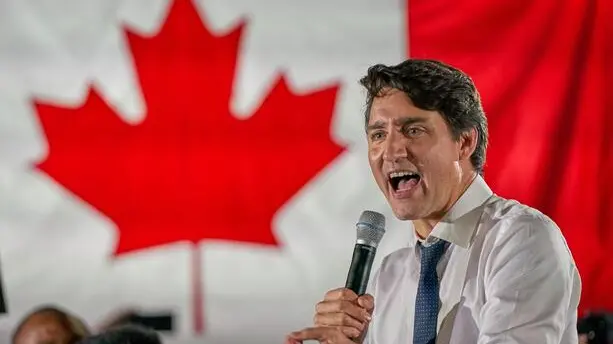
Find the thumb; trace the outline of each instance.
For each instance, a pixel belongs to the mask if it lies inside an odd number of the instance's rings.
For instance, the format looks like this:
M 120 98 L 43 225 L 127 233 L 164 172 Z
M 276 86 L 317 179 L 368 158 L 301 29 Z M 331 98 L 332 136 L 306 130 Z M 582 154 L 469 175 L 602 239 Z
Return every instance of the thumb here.
M 374 307 L 374 298 L 372 295 L 367 294 L 360 296 L 357 301 L 359 305 L 364 308 L 371 314 Z

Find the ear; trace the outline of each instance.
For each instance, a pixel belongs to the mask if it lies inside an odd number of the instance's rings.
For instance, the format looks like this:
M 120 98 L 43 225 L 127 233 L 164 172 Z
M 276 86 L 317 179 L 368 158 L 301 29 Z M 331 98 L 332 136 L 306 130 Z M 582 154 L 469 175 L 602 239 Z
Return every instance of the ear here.
M 459 159 L 462 160 L 469 159 L 474 152 L 476 148 L 478 139 L 478 134 L 476 128 L 471 128 L 471 129 L 462 133 L 460 137 L 460 144 Z

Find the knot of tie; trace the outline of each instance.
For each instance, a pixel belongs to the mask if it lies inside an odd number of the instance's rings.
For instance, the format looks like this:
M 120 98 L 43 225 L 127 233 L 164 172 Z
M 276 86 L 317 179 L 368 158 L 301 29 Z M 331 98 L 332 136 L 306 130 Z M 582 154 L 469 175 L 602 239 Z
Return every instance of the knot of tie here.
M 442 240 L 438 240 L 438 241 L 432 244 L 427 246 L 421 245 L 420 249 L 421 251 L 420 257 L 421 259 L 421 275 L 427 271 L 436 271 L 436 267 L 441 258 L 445 251 L 446 241 Z

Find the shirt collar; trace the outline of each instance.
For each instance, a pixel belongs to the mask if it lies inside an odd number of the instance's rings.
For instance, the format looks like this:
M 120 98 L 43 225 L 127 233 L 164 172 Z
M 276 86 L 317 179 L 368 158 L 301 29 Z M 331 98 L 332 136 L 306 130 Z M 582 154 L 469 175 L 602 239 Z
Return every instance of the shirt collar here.
M 429 236 L 423 242 L 424 246 L 433 243 L 440 239 L 465 248 L 469 247 L 474 236 L 474 232 L 481 213 L 478 209 L 494 194 L 481 175 L 477 175 L 468 188 L 456 202 L 441 221 L 435 226 Z M 417 234 L 413 231 L 415 237 L 414 244 L 419 240 Z

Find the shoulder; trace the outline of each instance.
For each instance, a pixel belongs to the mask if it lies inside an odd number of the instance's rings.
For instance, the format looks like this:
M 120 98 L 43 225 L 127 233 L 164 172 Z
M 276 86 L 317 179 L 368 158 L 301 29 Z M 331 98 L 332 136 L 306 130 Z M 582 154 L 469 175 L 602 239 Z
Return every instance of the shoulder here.
M 529 264 L 538 264 L 547 261 L 554 262 L 561 268 L 574 270 L 576 267 L 570 250 L 560 228 L 551 218 L 534 208 L 516 201 L 495 196 L 495 200 L 487 205 L 484 210 L 482 221 L 484 233 L 483 242 L 483 253 L 493 258 L 498 255 L 509 259 L 520 259 Z M 492 261 L 502 261 L 506 260 L 495 259 Z
M 529 239 L 546 242 L 556 242 L 563 243 L 566 247 L 566 243 L 561 230 L 553 220 L 539 210 L 514 200 L 507 199 L 495 196 L 496 199 L 485 207 L 482 221 L 484 226 L 487 231 L 486 235 L 495 240 L 522 239 Z

